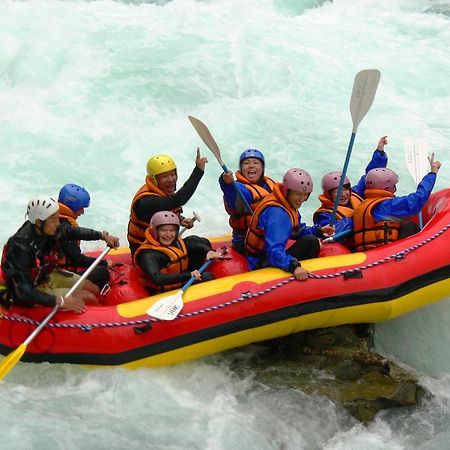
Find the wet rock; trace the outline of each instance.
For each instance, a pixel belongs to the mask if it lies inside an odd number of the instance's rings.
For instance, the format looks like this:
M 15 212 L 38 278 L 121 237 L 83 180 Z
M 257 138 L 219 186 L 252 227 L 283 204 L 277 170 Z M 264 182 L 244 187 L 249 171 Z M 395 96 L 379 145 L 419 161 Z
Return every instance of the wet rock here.
M 314 330 L 263 343 L 252 360 L 245 363 L 255 371 L 257 380 L 268 385 L 299 388 L 308 393 L 323 395 L 340 404 L 356 418 L 364 422 L 371 421 L 380 410 L 396 407 L 411 407 L 417 405 L 423 395 L 423 391 L 414 375 L 385 358 L 369 350 L 371 334 L 368 326 L 342 326 L 338 327 Z M 239 362 L 235 368 L 239 369 Z

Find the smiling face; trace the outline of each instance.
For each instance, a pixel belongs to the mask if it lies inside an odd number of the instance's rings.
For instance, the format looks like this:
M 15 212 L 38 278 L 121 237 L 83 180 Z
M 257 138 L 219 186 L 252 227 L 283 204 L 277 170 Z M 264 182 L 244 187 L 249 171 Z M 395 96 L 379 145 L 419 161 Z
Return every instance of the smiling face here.
M 250 183 L 255 183 L 259 182 L 263 174 L 263 164 L 261 160 L 257 158 L 246 158 L 241 165 L 241 172 L 244 177 L 248 179 Z
M 344 206 L 348 205 L 351 195 L 351 191 L 349 187 L 348 186 L 344 186 L 342 190 L 341 195 L 339 201 L 339 205 Z M 335 201 L 337 196 L 338 188 L 336 188 L 329 191 L 329 194 L 333 202 Z
M 176 169 L 156 175 L 157 184 L 160 189 L 167 195 L 173 194 L 176 191 L 177 173 Z
M 291 207 L 295 209 L 299 209 L 304 202 L 308 199 L 309 195 L 308 193 L 297 191 L 292 190 L 288 190 L 288 192 L 286 198 Z
M 157 230 L 158 240 L 162 245 L 166 246 L 170 246 L 175 240 L 177 236 L 178 227 L 175 225 L 169 224 L 165 224 L 167 225 L 163 225 L 159 226 Z

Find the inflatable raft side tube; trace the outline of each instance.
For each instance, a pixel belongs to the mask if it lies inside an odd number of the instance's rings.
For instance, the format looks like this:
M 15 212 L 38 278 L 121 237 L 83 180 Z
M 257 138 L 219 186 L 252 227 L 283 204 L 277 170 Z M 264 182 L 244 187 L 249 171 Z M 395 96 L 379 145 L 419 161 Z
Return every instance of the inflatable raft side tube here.
M 27 353 L 24 357 L 24 361 L 38 362 L 45 361 L 56 363 L 71 363 L 98 366 L 124 365 L 130 368 L 135 368 L 144 366 L 153 367 L 177 363 L 240 346 L 306 330 L 353 323 L 378 322 L 394 318 L 398 316 L 447 297 L 450 291 L 449 266 L 429 273 L 400 285 L 387 289 L 374 290 L 357 293 L 351 295 L 330 297 L 315 301 L 303 303 L 262 314 L 239 319 L 190 333 L 160 342 L 146 345 L 126 352 L 106 354 L 37 354 Z M 9 350 L 1 346 L 2 352 Z

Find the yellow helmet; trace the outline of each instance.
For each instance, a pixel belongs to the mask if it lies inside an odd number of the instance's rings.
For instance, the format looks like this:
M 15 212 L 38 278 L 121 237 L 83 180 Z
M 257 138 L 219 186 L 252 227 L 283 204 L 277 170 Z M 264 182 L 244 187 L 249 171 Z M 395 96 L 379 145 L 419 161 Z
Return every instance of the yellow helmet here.
M 155 183 L 157 183 L 156 176 L 157 175 L 173 170 L 176 170 L 176 165 L 173 159 L 166 155 L 159 154 L 154 156 L 148 160 L 147 165 L 147 174 L 152 178 Z

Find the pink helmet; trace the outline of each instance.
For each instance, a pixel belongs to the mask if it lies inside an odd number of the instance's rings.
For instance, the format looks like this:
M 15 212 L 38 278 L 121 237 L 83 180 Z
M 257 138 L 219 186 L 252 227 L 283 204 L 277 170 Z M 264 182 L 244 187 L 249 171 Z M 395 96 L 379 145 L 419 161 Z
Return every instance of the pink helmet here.
M 322 188 L 324 193 L 327 194 L 332 190 L 338 188 L 342 176 L 342 172 L 338 171 L 334 171 L 336 172 L 331 172 L 324 175 L 322 179 Z M 344 186 L 350 186 L 350 181 L 348 177 L 346 176 L 344 180 Z
M 377 168 L 369 171 L 366 176 L 366 188 L 371 189 L 379 189 L 386 190 L 392 193 L 396 192 L 396 185 L 398 181 L 398 177 L 396 173 L 392 170 L 388 168 Z
M 306 170 L 297 168 L 292 168 L 287 171 L 283 178 L 282 182 L 284 194 L 286 196 L 287 190 L 291 190 L 300 192 L 304 192 L 310 194 L 313 189 L 313 183 L 312 179 L 310 175 Z
M 180 226 L 180 222 L 179 218 L 176 214 L 171 211 L 159 211 L 153 215 L 150 221 L 150 227 L 153 238 L 157 239 L 157 230 L 159 226 L 171 224 L 172 225 Z

